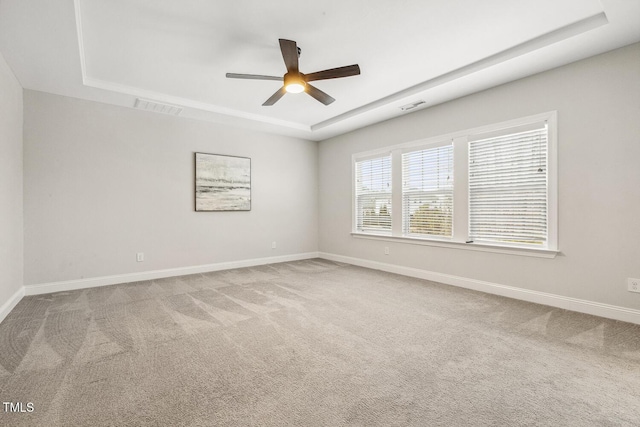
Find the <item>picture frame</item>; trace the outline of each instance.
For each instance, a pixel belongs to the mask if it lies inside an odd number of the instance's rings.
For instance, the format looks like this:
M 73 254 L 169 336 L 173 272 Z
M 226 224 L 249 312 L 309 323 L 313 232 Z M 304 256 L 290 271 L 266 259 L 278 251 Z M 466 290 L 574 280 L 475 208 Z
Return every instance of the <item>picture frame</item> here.
M 195 212 L 224 211 L 251 211 L 251 158 L 196 152 L 194 156 L 195 168 Z

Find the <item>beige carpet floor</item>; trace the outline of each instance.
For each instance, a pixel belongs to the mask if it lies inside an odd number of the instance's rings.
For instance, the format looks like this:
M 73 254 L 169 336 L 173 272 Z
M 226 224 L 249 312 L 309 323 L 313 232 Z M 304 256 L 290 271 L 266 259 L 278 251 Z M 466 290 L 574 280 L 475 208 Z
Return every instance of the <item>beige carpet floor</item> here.
M 0 413 L 0 425 L 13 426 L 575 426 L 640 426 L 640 326 L 561 310 L 377 271 L 316 259 L 36 296 L 25 297 L 0 325 L 0 397 L 3 402 L 33 402 L 33 413 Z

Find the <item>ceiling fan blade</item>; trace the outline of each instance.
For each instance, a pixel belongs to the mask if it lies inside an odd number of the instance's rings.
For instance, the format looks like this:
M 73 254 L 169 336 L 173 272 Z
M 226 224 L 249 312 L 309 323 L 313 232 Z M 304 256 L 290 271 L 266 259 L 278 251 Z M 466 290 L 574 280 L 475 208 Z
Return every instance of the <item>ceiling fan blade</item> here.
M 355 64 L 353 65 L 347 66 L 324 70 L 304 75 L 307 82 L 312 81 L 330 79 L 339 78 L 358 75 L 360 74 L 360 70 L 359 65 Z
M 324 92 L 313 86 L 307 83 L 305 87 L 305 91 L 311 96 L 325 105 L 329 105 L 336 100 Z
M 226 73 L 226 78 L 244 79 L 267 80 L 282 81 L 284 77 L 270 76 L 262 75 L 244 74 L 230 73 Z
M 282 53 L 283 58 L 288 72 L 299 73 L 298 62 L 298 50 L 296 42 L 294 41 L 283 39 L 279 39 L 280 48 Z
M 277 91 L 266 101 L 261 105 L 263 106 L 271 106 L 277 102 L 286 92 L 285 87 L 283 86 Z

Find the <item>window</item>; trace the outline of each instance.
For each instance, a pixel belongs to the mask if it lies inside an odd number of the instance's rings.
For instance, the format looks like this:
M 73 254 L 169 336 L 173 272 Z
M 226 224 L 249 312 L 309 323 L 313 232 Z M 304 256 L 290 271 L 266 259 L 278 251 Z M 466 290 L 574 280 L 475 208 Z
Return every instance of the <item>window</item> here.
M 521 253 L 555 253 L 557 246 L 556 112 L 551 112 L 512 121 L 386 148 L 382 151 L 354 155 L 354 222 L 353 231 L 354 235 L 404 239 L 411 243 L 443 245 L 461 245 L 489 250 L 496 247 L 509 250 L 522 249 Z
M 391 232 L 392 189 L 391 188 L 391 156 L 388 155 L 356 162 L 355 166 L 356 184 L 355 196 L 356 212 L 356 230 L 368 232 Z
M 469 142 L 469 237 L 474 241 L 507 242 L 537 245 L 545 245 L 547 236 L 547 124 L 542 124 L 537 129 L 507 134 Z
M 453 147 L 449 142 L 449 145 L 412 151 L 402 154 L 402 198 L 403 234 L 408 235 L 443 236 L 451 237 L 452 233 L 453 189 Z

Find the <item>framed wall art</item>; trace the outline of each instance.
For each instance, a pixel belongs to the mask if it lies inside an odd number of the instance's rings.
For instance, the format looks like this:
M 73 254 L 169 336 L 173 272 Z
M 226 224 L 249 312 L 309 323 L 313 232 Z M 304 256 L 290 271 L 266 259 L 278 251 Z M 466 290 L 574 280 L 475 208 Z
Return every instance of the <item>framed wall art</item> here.
M 195 211 L 251 211 L 251 158 L 202 153 L 195 153 Z

